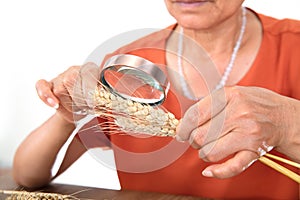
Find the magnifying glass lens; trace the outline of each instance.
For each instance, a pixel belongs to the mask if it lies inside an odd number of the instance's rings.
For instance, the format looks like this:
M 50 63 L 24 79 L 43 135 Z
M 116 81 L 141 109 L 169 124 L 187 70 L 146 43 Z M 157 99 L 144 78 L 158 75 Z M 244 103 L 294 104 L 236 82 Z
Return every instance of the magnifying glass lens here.
M 116 65 L 105 68 L 102 72 L 101 75 L 101 82 L 110 89 L 111 92 L 122 97 L 123 98 L 132 100 L 138 102 L 142 103 L 146 103 L 150 105 L 154 105 L 162 103 L 165 97 L 164 89 L 157 80 L 145 72 L 137 68 L 131 67 L 124 65 Z

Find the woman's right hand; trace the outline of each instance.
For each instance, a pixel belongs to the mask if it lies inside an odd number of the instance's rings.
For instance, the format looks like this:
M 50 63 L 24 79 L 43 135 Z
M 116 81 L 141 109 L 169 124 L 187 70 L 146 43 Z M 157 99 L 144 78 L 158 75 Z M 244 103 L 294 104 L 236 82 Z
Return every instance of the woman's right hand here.
M 96 64 L 92 63 L 87 63 L 82 66 L 74 66 L 70 67 L 65 71 L 50 81 L 42 79 L 36 82 L 36 89 L 39 96 L 42 101 L 49 106 L 57 109 L 57 113 L 65 120 L 69 123 L 75 123 L 73 122 L 79 118 L 74 119 L 75 114 L 80 113 L 84 115 L 84 111 L 90 107 L 89 96 L 89 91 L 93 90 L 97 86 L 99 73 L 99 68 Z

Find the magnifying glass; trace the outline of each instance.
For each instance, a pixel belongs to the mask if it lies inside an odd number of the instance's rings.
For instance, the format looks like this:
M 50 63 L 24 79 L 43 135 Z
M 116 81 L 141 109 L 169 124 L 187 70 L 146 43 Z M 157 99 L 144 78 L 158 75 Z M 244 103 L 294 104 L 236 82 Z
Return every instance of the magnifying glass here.
M 156 65 L 150 61 L 138 56 L 127 54 L 118 54 L 108 59 L 104 65 L 103 69 L 100 74 L 100 82 L 106 87 L 110 90 L 110 92 L 123 98 L 144 104 L 147 104 L 153 106 L 162 104 L 166 98 L 169 88 L 169 82 L 166 76 L 162 70 Z

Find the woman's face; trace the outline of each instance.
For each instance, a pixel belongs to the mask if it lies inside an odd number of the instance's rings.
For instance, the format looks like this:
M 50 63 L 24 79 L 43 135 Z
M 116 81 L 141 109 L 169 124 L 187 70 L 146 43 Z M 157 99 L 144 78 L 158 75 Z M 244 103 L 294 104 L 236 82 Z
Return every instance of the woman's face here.
M 166 6 L 169 12 L 177 21 L 180 25 L 186 28 L 200 30 L 208 29 L 213 27 L 219 24 L 237 13 L 242 4 L 245 0 L 165 0 Z

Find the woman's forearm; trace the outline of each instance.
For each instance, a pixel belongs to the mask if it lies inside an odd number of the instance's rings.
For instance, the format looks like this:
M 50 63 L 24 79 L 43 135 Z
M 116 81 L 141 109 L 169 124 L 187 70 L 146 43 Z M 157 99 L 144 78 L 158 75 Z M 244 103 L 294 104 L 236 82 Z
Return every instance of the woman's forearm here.
M 68 122 L 62 118 L 56 113 L 38 128 L 31 132 L 29 136 L 24 140 L 17 150 L 15 155 L 13 167 L 13 172 L 15 180 L 18 184 L 28 187 L 38 187 L 47 184 L 51 179 L 51 170 L 56 158 L 57 154 L 75 128 L 74 124 Z

